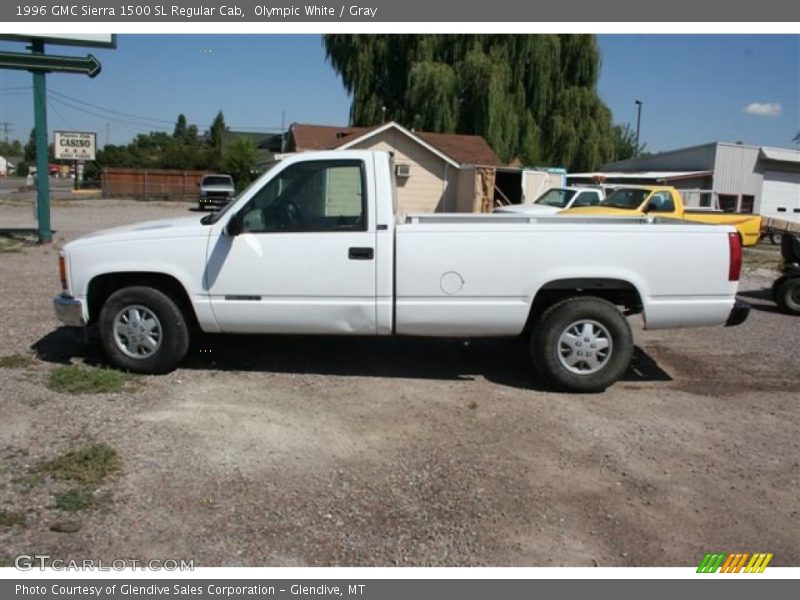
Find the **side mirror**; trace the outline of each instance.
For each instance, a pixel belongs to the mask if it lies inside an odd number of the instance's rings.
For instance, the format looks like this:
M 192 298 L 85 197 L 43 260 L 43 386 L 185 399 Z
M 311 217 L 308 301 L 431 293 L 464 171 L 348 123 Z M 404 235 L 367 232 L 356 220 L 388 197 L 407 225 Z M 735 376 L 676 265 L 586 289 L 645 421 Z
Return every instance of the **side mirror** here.
M 227 224 L 224 231 L 227 235 L 231 237 L 235 237 L 242 233 L 243 229 L 243 215 L 239 212 L 232 215 Z

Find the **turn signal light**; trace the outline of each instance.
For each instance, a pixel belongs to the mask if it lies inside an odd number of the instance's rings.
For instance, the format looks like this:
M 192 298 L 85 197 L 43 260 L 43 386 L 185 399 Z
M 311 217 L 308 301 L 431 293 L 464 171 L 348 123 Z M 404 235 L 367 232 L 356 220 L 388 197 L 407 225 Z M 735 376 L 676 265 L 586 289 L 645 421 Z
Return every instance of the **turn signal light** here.
M 63 255 L 59 255 L 59 274 L 62 290 L 66 292 L 68 288 L 67 281 L 67 277 L 66 260 Z

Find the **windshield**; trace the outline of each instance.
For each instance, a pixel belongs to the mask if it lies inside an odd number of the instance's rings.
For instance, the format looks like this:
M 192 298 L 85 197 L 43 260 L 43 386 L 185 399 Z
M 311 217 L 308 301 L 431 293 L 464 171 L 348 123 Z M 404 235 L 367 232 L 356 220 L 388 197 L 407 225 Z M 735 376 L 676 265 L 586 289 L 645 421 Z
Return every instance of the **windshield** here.
M 202 183 L 203 186 L 225 186 L 232 187 L 233 183 L 232 178 L 228 176 L 221 176 L 217 175 L 215 176 L 207 176 L 203 178 Z
M 574 190 L 570 190 L 558 188 L 552 188 L 540 196 L 534 203 L 535 204 L 564 208 L 574 196 L 576 192 Z
M 650 190 L 630 188 L 621 188 L 614 191 L 597 205 L 616 208 L 633 210 L 639 208 L 647 197 L 651 194 Z

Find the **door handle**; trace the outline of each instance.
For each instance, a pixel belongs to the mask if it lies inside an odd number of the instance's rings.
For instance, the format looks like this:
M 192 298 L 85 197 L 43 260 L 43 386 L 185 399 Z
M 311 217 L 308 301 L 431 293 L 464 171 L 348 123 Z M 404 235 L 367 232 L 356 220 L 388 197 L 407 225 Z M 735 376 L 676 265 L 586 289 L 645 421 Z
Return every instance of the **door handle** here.
M 370 247 L 350 247 L 348 251 L 348 258 L 352 260 L 372 260 L 374 257 L 374 249 Z

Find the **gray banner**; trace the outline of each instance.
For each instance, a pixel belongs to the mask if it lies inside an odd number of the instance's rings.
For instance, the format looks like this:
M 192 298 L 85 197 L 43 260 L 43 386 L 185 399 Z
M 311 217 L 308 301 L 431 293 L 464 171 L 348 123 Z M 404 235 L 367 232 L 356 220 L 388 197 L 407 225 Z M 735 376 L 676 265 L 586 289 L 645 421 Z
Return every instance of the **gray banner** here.
M 743 576 L 699 575 L 696 580 L 397 580 L 226 580 L 214 581 L 186 579 L 182 580 L 50 580 L 0 581 L 0 597 L 5 599 L 68 600 L 99 599 L 104 600 L 140 600 L 178 598 L 192 598 L 196 600 L 267 600 L 271 599 L 336 600 L 343 598 L 363 600 L 440 600 L 447 597 L 465 600 L 492 598 L 506 600 L 566 597 L 571 598 L 647 598 L 651 600 L 687 600 L 720 597 L 728 600 L 751 599 L 755 597 L 783 598 L 790 597 L 791 589 L 796 589 L 796 582 L 790 580 L 758 579 L 758 575 Z
M 437 0 L 376 0 L 303 2 L 291 0 L 234 0 L 222 2 L 210 0 L 175 3 L 131 0 L 131 4 L 110 0 L 84 0 L 75 4 L 51 0 L 13 1 L 0 4 L 0 22 L 175 22 L 198 21 L 263 22 L 443 22 L 634 22 L 639 21 L 722 22 L 800 22 L 800 4 L 783 0 L 761 0 L 756 3 L 739 0 L 672 0 L 668 2 L 650 2 L 639 0 L 561 0 L 557 2 L 521 2 L 517 0 L 493 0 L 489 2 L 474 0 Z

